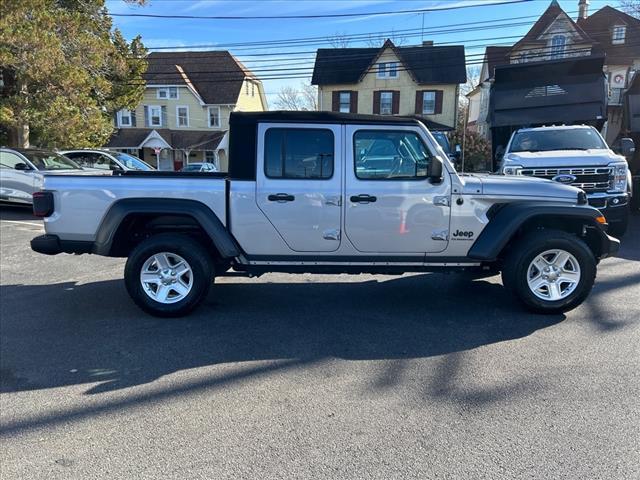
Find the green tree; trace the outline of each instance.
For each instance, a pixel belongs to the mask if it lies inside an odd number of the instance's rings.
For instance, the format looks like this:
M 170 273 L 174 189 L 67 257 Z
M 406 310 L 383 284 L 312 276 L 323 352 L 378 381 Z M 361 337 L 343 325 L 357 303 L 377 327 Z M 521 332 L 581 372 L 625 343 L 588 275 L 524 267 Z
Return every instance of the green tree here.
M 19 147 L 29 146 L 30 140 L 39 146 L 60 147 L 86 147 L 103 145 L 113 131 L 113 113 L 120 108 L 132 108 L 141 100 L 144 89 L 142 75 L 146 70 L 146 51 L 139 37 L 128 43 L 119 31 L 115 29 L 102 0 L 0 0 L 0 125 L 9 145 Z

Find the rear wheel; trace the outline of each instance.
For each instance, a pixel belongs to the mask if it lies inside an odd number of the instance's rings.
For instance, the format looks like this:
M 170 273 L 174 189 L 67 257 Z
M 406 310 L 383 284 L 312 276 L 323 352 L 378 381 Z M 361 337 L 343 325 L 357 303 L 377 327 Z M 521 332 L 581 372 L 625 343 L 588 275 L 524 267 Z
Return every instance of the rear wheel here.
M 163 317 L 173 317 L 186 315 L 198 306 L 208 293 L 213 277 L 213 265 L 210 256 L 201 244 L 187 236 L 176 234 L 159 234 L 148 239 L 141 243 L 131 252 L 125 267 L 125 281 L 128 292 L 136 304 L 145 311 L 153 315 Z
M 544 230 L 526 236 L 512 248 L 506 259 L 503 272 L 503 284 L 529 309 L 538 313 L 561 313 L 572 309 L 581 304 L 591 291 L 596 276 L 596 259 L 587 245 L 577 237 L 562 231 Z

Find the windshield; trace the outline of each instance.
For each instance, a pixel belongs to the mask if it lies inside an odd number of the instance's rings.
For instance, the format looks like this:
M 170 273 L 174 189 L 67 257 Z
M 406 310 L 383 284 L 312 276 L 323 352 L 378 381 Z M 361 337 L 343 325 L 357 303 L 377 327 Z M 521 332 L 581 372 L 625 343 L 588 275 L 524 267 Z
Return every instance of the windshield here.
M 53 152 L 39 151 L 22 151 L 21 153 L 39 170 L 43 170 L 48 171 L 53 170 L 76 169 L 81 169 L 81 167 L 70 159 L 62 155 Z
M 450 145 L 447 137 L 444 133 L 440 132 L 431 132 L 433 136 L 438 143 L 447 155 L 451 153 Z
M 147 171 L 153 170 L 155 169 L 140 159 L 131 155 L 125 153 L 119 152 L 112 152 L 112 155 L 118 159 L 126 168 L 134 170 Z
M 202 164 L 194 163 L 195 164 L 190 164 L 183 167 L 182 171 L 187 172 L 199 172 L 202 168 Z
M 582 129 L 566 129 L 530 131 L 525 131 L 516 133 L 513 139 L 509 152 L 534 152 L 560 150 L 574 150 L 603 149 L 607 148 L 599 134 L 593 129 Z

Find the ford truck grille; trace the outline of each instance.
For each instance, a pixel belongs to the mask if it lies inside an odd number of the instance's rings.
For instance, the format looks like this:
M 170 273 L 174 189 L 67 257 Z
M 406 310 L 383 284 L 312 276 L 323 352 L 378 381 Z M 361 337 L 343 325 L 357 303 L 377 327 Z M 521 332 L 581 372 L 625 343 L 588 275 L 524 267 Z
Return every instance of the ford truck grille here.
M 577 178 L 571 185 L 581 189 L 588 193 L 605 192 L 610 189 L 612 170 L 610 167 L 577 167 L 575 168 L 526 168 L 521 170 L 521 175 L 531 176 L 548 179 L 552 179 L 558 175 L 572 175 Z

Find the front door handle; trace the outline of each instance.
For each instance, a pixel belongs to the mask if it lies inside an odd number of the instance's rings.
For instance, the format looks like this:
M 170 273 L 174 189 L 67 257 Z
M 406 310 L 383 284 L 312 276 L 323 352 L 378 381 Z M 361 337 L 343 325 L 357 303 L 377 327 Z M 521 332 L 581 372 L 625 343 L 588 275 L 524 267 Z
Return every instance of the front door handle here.
M 271 194 L 267 197 L 269 201 L 281 202 L 282 203 L 287 202 L 291 202 L 295 200 L 295 197 L 292 195 L 284 193 L 280 193 L 276 194 Z
M 375 202 L 377 201 L 377 197 L 366 194 L 361 194 L 359 195 L 350 197 L 350 201 L 354 203 L 368 203 Z

